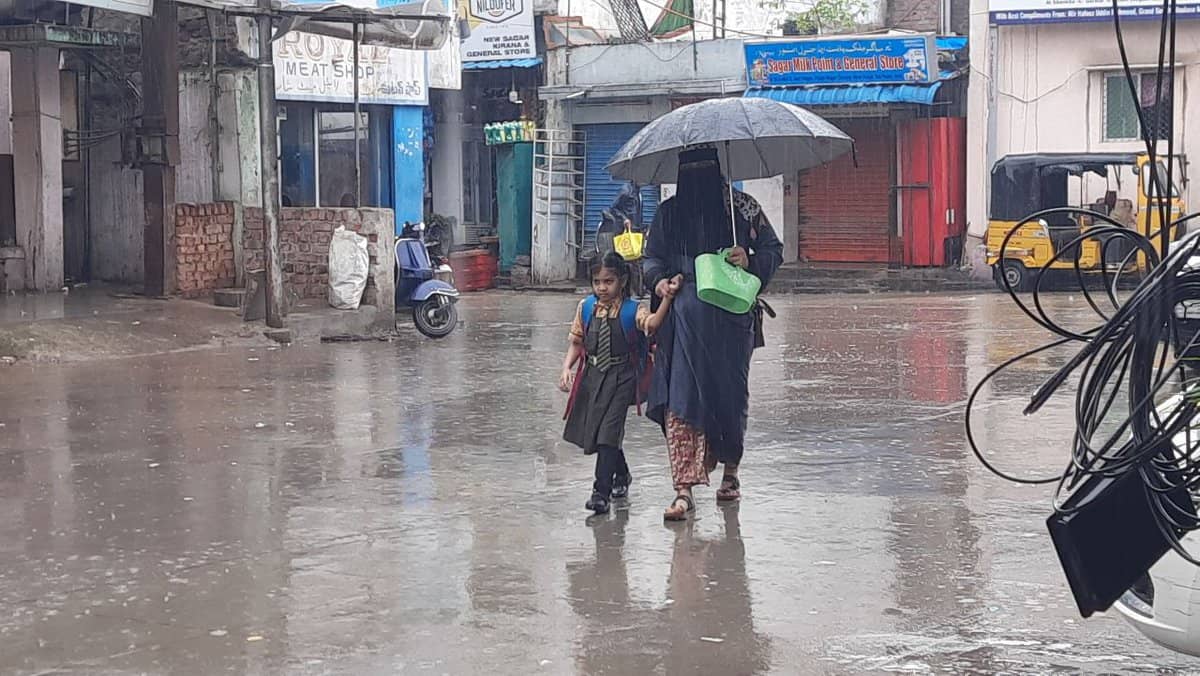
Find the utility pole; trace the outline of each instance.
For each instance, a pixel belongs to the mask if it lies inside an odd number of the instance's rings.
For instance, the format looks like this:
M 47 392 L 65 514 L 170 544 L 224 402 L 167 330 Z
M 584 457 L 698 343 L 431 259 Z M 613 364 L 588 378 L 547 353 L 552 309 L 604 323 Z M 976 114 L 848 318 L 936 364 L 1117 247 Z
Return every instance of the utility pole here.
M 143 204 L 145 220 L 143 235 L 144 292 L 146 296 L 159 297 L 171 294 L 176 288 L 176 262 L 174 229 L 175 169 L 179 159 L 178 70 L 177 50 L 178 38 L 177 6 L 175 0 L 160 0 L 156 4 L 153 16 L 141 19 L 141 55 L 144 97 L 143 117 L 140 132 L 139 162 L 143 175 Z
M 279 210 L 280 206 L 278 172 L 277 103 L 276 105 L 272 41 L 272 11 L 271 0 L 258 0 L 259 13 L 257 17 L 259 58 L 258 69 L 258 92 L 260 127 L 261 171 L 265 266 L 265 309 L 267 326 L 274 329 L 283 328 L 283 283 L 281 265 L 279 258 Z
M 353 104 L 354 154 L 355 158 L 354 173 L 355 195 L 354 205 L 357 209 L 362 207 L 361 141 L 361 116 L 359 72 L 360 64 L 360 25 L 356 20 L 353 26 Z

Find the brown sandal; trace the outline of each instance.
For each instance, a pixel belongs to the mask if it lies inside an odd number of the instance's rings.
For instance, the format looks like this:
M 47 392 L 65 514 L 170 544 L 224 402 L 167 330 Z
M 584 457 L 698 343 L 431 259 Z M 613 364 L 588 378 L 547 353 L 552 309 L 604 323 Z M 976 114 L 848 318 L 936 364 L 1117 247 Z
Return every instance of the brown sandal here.
M 717 502 L 731 502 L 741 499 L 740 486 L 740 481 L 737 476 L 729 475 L 725 475 L 722 480 L 722 486 L 716 491 Z
M 668 508 L 664 513 L 664 520 L 669 521 L 686 521 L 695 510 L 695 503 L 691 496 L 684 494 L 679 494 L 674 499 Z M 673 511 L 680 502 L 684 502 L 685 509 L 681 514 Z

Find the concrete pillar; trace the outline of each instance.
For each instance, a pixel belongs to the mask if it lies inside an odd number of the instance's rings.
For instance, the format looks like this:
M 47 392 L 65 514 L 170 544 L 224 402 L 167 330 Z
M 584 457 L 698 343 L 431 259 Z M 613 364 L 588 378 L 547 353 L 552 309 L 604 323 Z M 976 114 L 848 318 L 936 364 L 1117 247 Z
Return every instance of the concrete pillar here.
M 34 49 L 14 49 L 11 53 L 13 91 L 26 93 L 12 98 L 13 147 L 15 176 L 16 228 L 18 244 L 25 250 L 25 285 L 28 290 L 50 291 L 60 289 L 64 282 L 63 249 L 61 96 L 58 49 L 42 47 Z
M 568 161 L 559 159 L 554 161 L 555 174 L 550 189 L 551 213 L 549 217 L 535 218 L 532 235 L 532 278 L 536 284 L 550 284 L 573 279 L 576 274 L 576 259 L 579 252 L 568 245 L 574 238 L 572 231 L 575 226 L 569 217 L 568 200 L 577 193 L 570 176 L 559 172 L 569 166 Z M 546 101 L 544 125 L 546 129 L 559 133 L 558 138 L 570 138 L 564 134 L 572 129 L 570 112 L 562 101 Z M 554 156 L 581 155 L 581 145 L 557 142 L 552 144 Z
M 465 242 L 466 233 L 463 223 L 463 151 L 464 129 L 463 125 L 464 97 L 462 90 L 438 91 L 441 107 L 442 120 L 435 125 L 435 145 L 432 151 L 431 182 L 434 213 L 455 219 L 454 242 Z
M 967 180 L 966 184 L 967 234 L 963 259 L 977 277 L 989 275 L 985 259 L 981 260 L 979 249 L 986 237 L 991 158 L 994 140 L 995 93 L 997 73 L 993 73 L 993 50 L 997 47 L 991 43 L 992 35 L 988 11 L 988 0 L 970 0 L 970 59 L 973 71 L 968 87 L 967 142 Z
M 7 51 L 0 51 L 0 155 L 12 155 L 12 130 L 11 119 L 12 115 L 11 100 L 12 83 L 11 79 L 10 56 Z
M 793 173 L 784 177 L 783 196 L 783 218 L 780 224 L 776 228 L 784 245 L 784 263 L 796 262 L 799 257 L 799 173 Z

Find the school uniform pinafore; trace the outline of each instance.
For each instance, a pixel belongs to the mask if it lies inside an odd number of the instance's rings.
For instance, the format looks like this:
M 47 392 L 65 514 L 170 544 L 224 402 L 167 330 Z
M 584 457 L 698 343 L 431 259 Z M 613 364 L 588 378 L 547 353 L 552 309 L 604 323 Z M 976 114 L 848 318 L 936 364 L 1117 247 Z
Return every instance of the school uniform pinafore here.
M 563 439 L 582 448 L 587 455 L 594 454 L 600 446 L 622 449 L 628 409 L 636 403 L 637 375 L 634 350 L 628 344 L 618 312 L 613 312 L 612 316 L 604 318 L 594 315 L 588 325 L 584 341 L 587 359 L 564 430 Z M 603 343 L 607 343 L 609 358 L 606 369 L 600 356 Z

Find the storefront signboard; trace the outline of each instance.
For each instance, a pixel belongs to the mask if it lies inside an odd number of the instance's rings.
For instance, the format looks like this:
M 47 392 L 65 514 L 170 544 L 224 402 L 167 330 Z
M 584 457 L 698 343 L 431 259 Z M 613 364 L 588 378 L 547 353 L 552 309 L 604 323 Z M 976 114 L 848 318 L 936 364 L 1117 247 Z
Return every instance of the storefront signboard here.
M 462 48 L 462 60 L 466 62 L 536 58 L 534 27 L 533 0 L 458 0 L 458 17 Z
M 1096 21 L 1111 22 L 1113 18 L 1113 8 L 1111 0 L 991 0 L 989 8 L 991 22 L 998 25 L 1090 22 Z M 1154 19 L 1161 18 L 1163 3 L 1158 0 L 1119 0 L 1120 19 L 1125 20 Z M 1179 18 L 1200 18 L 1200 2 L 1178 2 L 1176 11 Z
M 353 46 L 351 41 L 295 31 L 291 31 L 275 43 L 274 60 L 277 99 L 345 103 L 354 101 Z M 425 51 L 405 50 L 369 45 L 359 45 L 359 99 L 364 104 L 405 105 L 426 105 L 428 101 Z
M 822 39 L 745 43 L 745 60 L 749 82 L 751 87 L 865 84 L 903 83 L 926 83 L 934 81 L 937 75 L 937 54 L 932 34 L 912 36 L 877 36 L 828 40 Z

